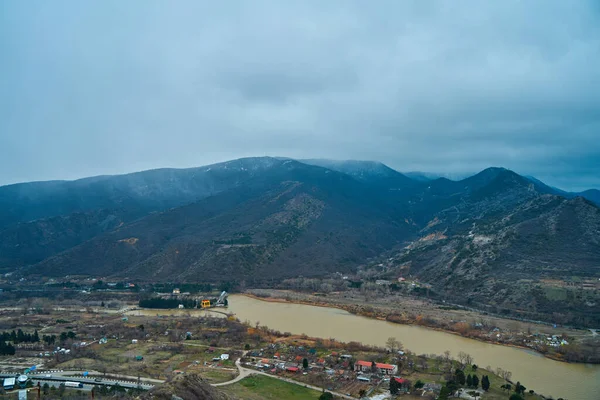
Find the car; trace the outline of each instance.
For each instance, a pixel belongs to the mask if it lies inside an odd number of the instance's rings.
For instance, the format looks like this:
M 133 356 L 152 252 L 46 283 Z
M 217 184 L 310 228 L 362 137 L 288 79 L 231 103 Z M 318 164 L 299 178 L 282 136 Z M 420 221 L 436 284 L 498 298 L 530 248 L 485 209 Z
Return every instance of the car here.
M 97 382 L 102 382 L 102 378 L 95 378 L 94 381 Z

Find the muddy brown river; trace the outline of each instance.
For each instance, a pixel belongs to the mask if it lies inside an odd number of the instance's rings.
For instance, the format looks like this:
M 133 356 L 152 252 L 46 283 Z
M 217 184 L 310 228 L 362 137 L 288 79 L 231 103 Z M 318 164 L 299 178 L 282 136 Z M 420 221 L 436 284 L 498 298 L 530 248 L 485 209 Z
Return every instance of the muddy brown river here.
M 395 337 L 402 342 L 405 348 L 418 354 L 441 354 L 448 349 L 454 357 L 462 350 L 472 355 L 476 364 L 483 366 L 499 367 L 512 372 L 512 381 L 519 381 L 525 386 L 547 396 L 560 397 L 571 400 L 600 400 L 600 365 L 576 364 L 569 364 L 548 359 L 534 352 L 512 347 L 491 344 L 461 337 L 456 335 L 416 326 L 401 325 L 354 315 L 340 309 L 262 301 L 239 295 L 231 295 L 229 299 L 229 311 L 235 313 L 240 320 L 267 326 L 278 331 L 324 338 L 334 338 L 339 341 L 357 341 L 365 344 L 383 346 L 389 337 Z

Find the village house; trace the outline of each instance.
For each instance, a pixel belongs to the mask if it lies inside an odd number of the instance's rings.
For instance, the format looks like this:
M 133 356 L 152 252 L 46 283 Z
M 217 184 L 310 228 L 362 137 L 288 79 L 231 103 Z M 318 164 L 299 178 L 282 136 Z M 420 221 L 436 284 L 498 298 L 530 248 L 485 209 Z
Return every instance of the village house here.
M 388 375 L 393 375 L 397 374 L 397 367 L 396 365 L 380 363 L 375 363 L 375 371 L 381 374 Z M 372 372 L 373 363 L 369 361 L 365 361 L 359 360 L 354 365 L 354 370 L 362 372 Z

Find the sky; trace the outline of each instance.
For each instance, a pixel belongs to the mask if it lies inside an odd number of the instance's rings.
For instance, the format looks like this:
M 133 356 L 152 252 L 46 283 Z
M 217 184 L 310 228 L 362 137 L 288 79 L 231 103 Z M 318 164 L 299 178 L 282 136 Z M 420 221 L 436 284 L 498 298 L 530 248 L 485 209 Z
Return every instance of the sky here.
M 130 172 L 161 167 L 193 167 L 246 156 L 375 160 L 401 171 L 421 171 L 460 176 L 492 166 L 502 166 L 570 191 L 600 186 L 600 4 L 597 0 L 409 1 L 318 0 L 288 1 L 100 1 L 0 1 L 0 184 Z

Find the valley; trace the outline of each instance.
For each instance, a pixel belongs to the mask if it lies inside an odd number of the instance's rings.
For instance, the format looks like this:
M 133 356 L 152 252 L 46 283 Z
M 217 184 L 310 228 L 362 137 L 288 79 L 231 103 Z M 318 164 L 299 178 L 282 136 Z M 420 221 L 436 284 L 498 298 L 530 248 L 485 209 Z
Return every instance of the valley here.
M 296 384 L 308 384 L 306 397 L 330 380 L 329 389 L 340 397 L 360 395 L 360 389 L 383 394 L 384 376 L 378 375 L 368 384 L 338 357 L 324 356 L 337 348 L 380 363 L 402 365 L 402 378 L 413 384 L 418 379 L 437 390 L 457 391 L 455 369 L 473 375 L 481 367 L 495 385 L 480 396 L 492 399 L 506 398 L 508 384 L 539 385 L 529 397 L 593 398 L 600 355 L 600 337 L 594 332 L 600 325 L 600 212 L 594 196 L 564 192 L 502 168 L 489 168 L 462 180 L 410 178 L 378 162 L 338 162 L 264 157 L 243 159 L 186 170 L 159 170 L 65 182 L 46 182 L 0 187 L 0 301 L 6 329 L 39 329 L 40 333 L 85 335 L 84 342 L 98 340 L 109 332 L 124 332 L 103 345 L 93 344 L 93 354 L 71 346 L 73 356 L 43 360 L 44 368 L 111 370 L 114 376 L 138 376 L 186 386 L 218 396 L 269 398 L 267 393 L 291 393 Z M 296 340 L 313 347 L 320 357 L 303 353 L 311 366 L 306 371 L 272 368 L 275 355 L 246 357 L 246 351 L 266 354 L 265 346 L 297 347 Z M 230 307 L 220 313 L 194 309 L 198 296 L 214 296 L 224 290 L 232 293 Z M 220 393 L 209 386 L 230 380 L 238 373 L 257 370 L 283 379 L 266 376 L 240 379 Z M 384 349 L 388 338 L 396 338 L 405 346 L 402 354 Z M 213 346 L 232 356 L 221 364 L 206 352 Z M 140 305 L 163 303 L 184 309 L 142 309 Z M 478 366 L 459 365 L 463 353 L 468 353 Z M 574 384 L 558 383 L 550 377 L 558 374 Z M 334 373 L 330 375 L 319 365 L 321 357 Z M 34 355 L 18 349 L 21 360 Z

